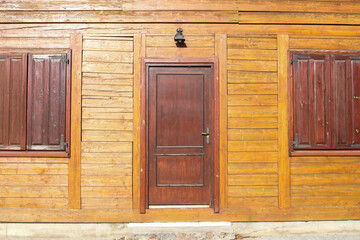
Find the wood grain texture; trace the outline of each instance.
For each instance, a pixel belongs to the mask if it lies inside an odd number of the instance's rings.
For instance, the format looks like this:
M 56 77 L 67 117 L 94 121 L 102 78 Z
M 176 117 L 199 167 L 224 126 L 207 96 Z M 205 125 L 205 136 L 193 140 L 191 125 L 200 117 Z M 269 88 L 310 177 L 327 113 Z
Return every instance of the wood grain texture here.
M 279 208 L 286 208 L 290 207 L 290 160 L 288 156 L 288 90 L 288 79 L 287 68 L 288 58 L 287 53 L 289 46 L 289 35 L 278 35 L 278 67 L 279 65 L 278 74 L 279 81 L 278 94 L 278 127 L 279 161 Z
M 71 88 L 72 92 L 71 97 L 71 157 L 69 163 L 69 195 L 68 204 L 70 209 L 80 209 L 81 207 L 81 140 L 81 76 L 82 68 L 81 70 L 82 60 L 82 44 L 83 40 L 81 34 L 71 35 L 70 42 L 72 50 L 72 63 Z
M 227 48 L 227 36 L 224 34 L 220 35 L 215 35 L 215 53 L 219 60 L 219 89 L 220 97 L 219 95 L 220 106 L 220 110 L 219 117 L 220 115 L 219 124 L 220 131 L 219 142 L 219 148 L 220 178 L 220 209 L 227 207 L 227 177 L 228 149 L 228 130 L 227 107 L 228 102 L 227 85 L 227 71 L 226 66 L 227 56 L 226 52 Z

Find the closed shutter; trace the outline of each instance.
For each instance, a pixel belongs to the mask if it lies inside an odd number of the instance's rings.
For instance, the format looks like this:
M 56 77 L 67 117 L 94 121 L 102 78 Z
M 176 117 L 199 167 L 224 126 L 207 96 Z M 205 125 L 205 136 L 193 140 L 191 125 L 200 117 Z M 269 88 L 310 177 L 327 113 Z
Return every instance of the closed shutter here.
M 18 55 L 0 55 L 0 149 L 17 150 L 24 150 L 26 142 L 26 91 L 27 69 L 27 54 L 20 54 Z
M 333 97 L 333 133 L 332 141 L 334 149 L 343 149 L 360 148 L 360 122 L 359 120 L 360 114 L 360 60 L 349 56 L 332 56 L 332 83 L 333 89 L 332 93 Z
M 329 120 L 330 114 L 327 110 L 328 101 L 330 92 L 329 85 L 330 78 L 328 77 L 330 73 L 329 58 L 325 56 L 313 55 L 306 56 L 302 55 L 294 55 L 293 70 L 293 109 L 294 133 L 292 145 L 293 149 L 327 149 L 331 144 L 331 140 L 329 132 Z
M 28 86 L 28 106 L 27 139 L 27 150 L 66 150 L 66 114 L 68 110 L 66 104 L 66 94 L 68 69 L 66 61 L 68 59 L 66 54 L 47 54 L 35 55 L 29 54 L 29 61 Z

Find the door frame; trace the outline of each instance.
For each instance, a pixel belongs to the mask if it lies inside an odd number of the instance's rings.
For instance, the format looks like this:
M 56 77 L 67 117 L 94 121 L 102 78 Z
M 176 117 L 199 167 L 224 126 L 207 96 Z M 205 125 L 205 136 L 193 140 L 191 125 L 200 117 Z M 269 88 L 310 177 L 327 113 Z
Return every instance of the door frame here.
M 145 213 L 149 205 L 148 202 L 148 154 L 148 109 L 147 105 L 148 93 L 148 81 L 147 70 L 149 66 L 172 66 L 181 65 L 186 66 L 186 64 L 200 66 L 212 67 L 213 71 L 212 75 L 213 79 L 212 83 L 213 85 L 213 99 L 211 103 L 213 111 L 211 117 L 214 127 L 211 139 L 213 144 L 212 178 L 212 194 L 211 194 L 214 212 L 219 213 L 220 187 L 219 156 L 219 109 L 220 96 L 219 91 L 219 75 L 218 58 L 143 58 L 141 63 L 140 101 L 140 213 Z

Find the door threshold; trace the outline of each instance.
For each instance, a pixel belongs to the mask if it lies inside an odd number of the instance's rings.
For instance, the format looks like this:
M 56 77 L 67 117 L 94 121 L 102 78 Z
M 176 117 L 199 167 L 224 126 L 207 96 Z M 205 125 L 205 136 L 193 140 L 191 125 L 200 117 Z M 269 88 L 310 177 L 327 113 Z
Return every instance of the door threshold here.
M 168 209 L 173 208 L 177 209 L 186 208 L 210 208 L 210 206 L 208 205 L 149 205 L 149 209 Z

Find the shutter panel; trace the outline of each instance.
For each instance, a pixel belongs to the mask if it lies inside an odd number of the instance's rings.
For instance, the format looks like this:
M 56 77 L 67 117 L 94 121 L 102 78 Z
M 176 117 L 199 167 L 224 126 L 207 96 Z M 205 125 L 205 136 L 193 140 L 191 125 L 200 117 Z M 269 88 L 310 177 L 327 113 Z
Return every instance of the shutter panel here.
M 30 150 L 65 150 L 66 132 L 66 104 L 67 66 L 66 62 L 67 58 L 66 54 L 54 54 L 48 55 L 42 54 L 40 55 L 29 55 L 29 71 L 28 94 L 28 119 L 27 142 L 27 148 Z
M 329 114 L 327 110 L 327 100 L 329 97 L 329 92 L 327 80 L 330 72 L 328 61 L 324 56 L 311 56 L 295 55 L 294 58 L 295 58 L 293 70 L 294 102 L 294 130 L 295 136 L 294 143 L 294 149 L 325 149 L 331 144 L 328 132 L 328 123 Z
M 356 78 L 359 79 L 360 60 L 352 60 L 350 56 L 332 56 L 332 80 L 333 92 L 332 90 L 333 98 L 333 129 L 332 144 L 334 149 L 348 149 L 354 147 L 360 143 L 360 138 L 357 132 L 359 128 L 359 121 L 357 117 L 359 113 L 359 104 L 357 98 L 360 94 L 359 84 Z
M 26 91 L 27 69 L 27 57 L 26 53 L 21 55 L 12 55 L 0 56 L 0 134 L 0 149 L 15 150 L 25 150 L 26 134 Z
M 351 100 L 353 104 L 352 108 L 353 112 L 352 117 L 353 126 L 352 131 L 352 146 L 355 147 L 359 148 L 360 146 L 360 58 L 356 59 L 352 59 L 351 62 L 351 77 L 352 87 L 352 93 Z

